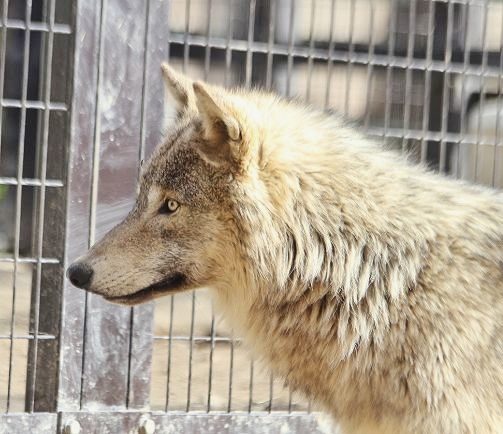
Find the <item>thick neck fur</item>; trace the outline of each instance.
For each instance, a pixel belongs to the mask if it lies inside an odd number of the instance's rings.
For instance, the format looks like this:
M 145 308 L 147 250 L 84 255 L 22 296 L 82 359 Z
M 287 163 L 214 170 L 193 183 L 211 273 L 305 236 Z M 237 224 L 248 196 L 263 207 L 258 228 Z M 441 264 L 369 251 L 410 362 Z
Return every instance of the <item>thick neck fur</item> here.
M 419 167 L 412 166 L 401 158 L 372 144 L 336 120 L 321 114 L 292 109 L 291 113 L 275 119 L 264 113 L 265 128 L 252 139 L 260 149 L 257 160 L 250 162 L 246 176 L 239 180 L 235 213 L 242 239 L 237 249 L 245 267 L 225 284 L 223 307 L 238 333 L 246 335 L 249 341 L 288 382 L 320 397 L 328 407 L 351 414 L 353 404 L 360 402 L 359 409 L 371 413 L 395 404 L 386 401 L 386 391 L 381 383 L 371 384 L 386 375 L 388 367 L 381 363 L 389 358 L 404 360 L 407 344 L 390 346 L 389 327 L 409 327 L 405 312 L 417 299 L 425 280 L 439 278 L 434 269 L 444 261 L 456 262 L 455 249 L 471 249 L 470 244 L 462 241 L 474 231 L 487 248 L 488 262 L 495 262 L 493 244 L 503 251 L 503 232 L 497 215 L 503 214 L 503 202 L 495 193 L 436 176 Z M 414 405 L 409 390 L 414 380 L 387 392 L 403 394 L 403 406 Z M 387 351 L 389 346 L 397 348 L 397 354 L 373 356 Z M 446 238 L 455 240 L 456 246 L 449 247 Z M 474 255 L 482 256 L 480 245 Z M 282 125 L 282 119 L 288 119 L 290 125 Z M 382 390 L 374 397 L 372 390 Z M 439 315 L 448 315 L 439 308 Z

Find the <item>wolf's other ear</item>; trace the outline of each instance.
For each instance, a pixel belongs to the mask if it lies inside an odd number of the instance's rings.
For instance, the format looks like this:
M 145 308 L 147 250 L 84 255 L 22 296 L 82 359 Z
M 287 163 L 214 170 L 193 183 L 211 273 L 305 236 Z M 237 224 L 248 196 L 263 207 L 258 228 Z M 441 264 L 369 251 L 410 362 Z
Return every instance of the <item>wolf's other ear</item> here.
M 174 108 L 177 116 L 181 116 L 185 112 L 190 112 L 188 111 L 196 112 L 197 108 L 195 98 L 193 87 L 193 82 L 186 76 L 176 71 L 166 63 L 162 63 L 161 68 L 164 80 L 166 92 L 172 97 L 167 102 L 169 106 L 173 106 L 173 99 L 174 101 Z

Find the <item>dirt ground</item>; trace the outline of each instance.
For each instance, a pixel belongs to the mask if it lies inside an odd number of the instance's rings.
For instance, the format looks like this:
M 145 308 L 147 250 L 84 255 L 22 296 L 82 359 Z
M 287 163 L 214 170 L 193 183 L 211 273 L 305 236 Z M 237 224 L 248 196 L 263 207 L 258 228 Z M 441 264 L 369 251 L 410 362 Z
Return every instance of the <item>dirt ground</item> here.
M 245 347 L 239 340 L 231 338 L 232 333 L 222 320 L 213 319 L 212 306 L 207 293 L 203 290 L 195 293 L 188 293 L 157 300 L 155 305 L 151 401 L 151 409 L 156 410 L 269 411 L 281 410 L 302 411 L 310 409 L 308 403 L 283 388 L 281 382 L 272 380 L 267 371 L 257 363 L 253 363 Z M 6 411 L 8 394 L 10 400 L 9 411 L 24 411 L 26 365 L 28 346 L 29 312 L 32 266 L 24 264 L 18 266 L 14 283 L 14 264 L 0 261 L 0 353 L 0 412 Z M 19 339 L 8 339 L 11 333 L 11 319 L 14 311 L 14 333 Z M 15 283 L 16 289 L 13 312 L 12 288 Z

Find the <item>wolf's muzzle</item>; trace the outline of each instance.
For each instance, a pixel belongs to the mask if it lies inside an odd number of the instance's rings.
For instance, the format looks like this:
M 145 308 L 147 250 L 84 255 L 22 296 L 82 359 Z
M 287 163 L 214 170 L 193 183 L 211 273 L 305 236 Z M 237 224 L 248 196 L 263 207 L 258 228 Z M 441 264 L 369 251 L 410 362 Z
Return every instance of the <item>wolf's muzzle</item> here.
M 93 269 L 88 264 L 84 263 L 75 262 L 68 267 L 66 274 L 68 278 L 74 286 L 84 289 L 88 287 L 91 281 L 93 274 Z

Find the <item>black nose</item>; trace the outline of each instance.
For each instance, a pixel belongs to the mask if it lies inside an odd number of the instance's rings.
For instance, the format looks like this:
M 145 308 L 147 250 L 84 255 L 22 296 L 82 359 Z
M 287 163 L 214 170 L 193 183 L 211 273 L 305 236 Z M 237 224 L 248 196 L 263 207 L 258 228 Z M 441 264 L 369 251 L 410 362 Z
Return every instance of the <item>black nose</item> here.
M 71 264 L 67 270 L 66 274 L 69 279 L 74 286 L 81 288 L 86 288 L 89 284 L 93 275 L 93 269 L 88 264 L 76 262 L 76 263 Z

